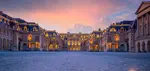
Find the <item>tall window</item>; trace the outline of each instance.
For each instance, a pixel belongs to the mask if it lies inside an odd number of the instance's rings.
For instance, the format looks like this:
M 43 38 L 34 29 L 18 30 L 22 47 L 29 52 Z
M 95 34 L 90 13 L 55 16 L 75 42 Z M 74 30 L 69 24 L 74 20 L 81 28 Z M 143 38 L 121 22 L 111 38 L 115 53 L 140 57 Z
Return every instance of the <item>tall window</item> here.
M 115 34 L 114 39 L 115 37 L 115 41 L 119 41 L 120 39 L 119 35 L 117 34 Z
M 38 41 L 39 41 L 39 36 L 35 36 L 35 40 Z

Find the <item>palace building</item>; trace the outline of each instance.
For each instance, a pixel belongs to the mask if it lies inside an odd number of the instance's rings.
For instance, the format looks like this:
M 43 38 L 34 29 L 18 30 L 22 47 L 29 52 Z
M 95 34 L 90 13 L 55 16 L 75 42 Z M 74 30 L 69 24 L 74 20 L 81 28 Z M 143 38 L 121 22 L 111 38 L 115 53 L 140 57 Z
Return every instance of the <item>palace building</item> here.
M 62 34 L 61 32 L 60 37 L 62 38 L 64 49 L 68 50 L 69 51 L 87 51 L 88 45 L 85 43 L 87 43 L 89 38 L 89 34 L 75 33 L 69 33 L 69 32 L 66 34 Z
M 144 3 L 143 1 L 139 7 L 136 12 L 137 18 L 137 28 L 136 35 L 137 33 L 136 40 L 136 44 L 135 42 L 136 48 L 136 52 L 150 52 L 150 1 L 144 1 Z
M 37 24 L 33 22 L 27 22 L 22 19 L 18 18 L 13 18 L 2 12 L 0 12 L 0 28 L 1 26 L 0 31 L 1 35 L 0 36 L 0 42 L 1 46 L 0 49 L 3 50 L 42 50 L 42 43 L 43 29 Z
M 89 41 L 90 45 L 88 49 L 90 51 L 102 51 L 103 49 L 102 50 L 101 45 L 102 33 L 101 29 L 94 31 L 90 34 L 90 38 Z
M 143 1 L 140 6 L 137 10 L 135 14 L 137 15 L 137 19 L 133 20 L 130 21 L 126 20 L 119 22 L 111 24 L 108 28 L 102 30 L 100 29 L 94 31 L 90 33 L 69 33 L 71 32 L 65 33 L 59 33 L 54 30 L 48 30 L 44 29 L 34 22 L 28 22 L 20 18 L 14 18 L 0 11 L 0 51 L 25 51 L 23 50 L 30 51 L 35 51 L 39 50 L 46 51 L 104 51 L 109 52 L 107 51 L 116 52 L 150 52 L 150 1 Z
M 128 45 L 129 47 L 128 43 L 129 45 L 128 40 L 129 40 L 128 37 L 128 32 L 127 32 L 130 28 L 131 24 L 132 26 L 133 21 L 122 21 L 118 23 L 114 23 L 107 28 L 107 29 L 103 31 L 102 46 L 105 52 L 106 51 L 115 51 L 113 52 L 118 51 L 126 51 L 127 52 L 129 50 Z
M 48 48 L 49 51 L 58 51 L 62 50 L 61 38 L 60 37 L 58 33 L 54 30 L 52 31 L 47 31 L 46 37 L 47 36 L 48 36 L 47 40 Z

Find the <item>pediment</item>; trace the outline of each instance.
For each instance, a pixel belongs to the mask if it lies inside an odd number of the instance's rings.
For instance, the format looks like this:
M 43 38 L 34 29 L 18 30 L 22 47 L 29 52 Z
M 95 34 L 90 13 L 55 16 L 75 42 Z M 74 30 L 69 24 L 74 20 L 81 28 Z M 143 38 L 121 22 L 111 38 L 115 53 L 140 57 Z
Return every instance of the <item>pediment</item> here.
M 150 7 L 150 2 L 142 2 L 137 11 L 136 10 L 136 14 L 140 13 L 140 12 L 149 7 Z

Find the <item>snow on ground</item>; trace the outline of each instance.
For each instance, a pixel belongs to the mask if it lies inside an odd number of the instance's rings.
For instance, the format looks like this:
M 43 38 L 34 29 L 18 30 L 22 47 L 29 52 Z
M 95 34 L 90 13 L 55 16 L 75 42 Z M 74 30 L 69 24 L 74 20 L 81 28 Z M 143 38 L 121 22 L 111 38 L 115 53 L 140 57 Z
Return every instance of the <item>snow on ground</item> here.
M 0 52 L 0 71 L 150 71 L 150 53 L 123 53 L 115 52 L 117 53 L 109 52 L 71 52 Z

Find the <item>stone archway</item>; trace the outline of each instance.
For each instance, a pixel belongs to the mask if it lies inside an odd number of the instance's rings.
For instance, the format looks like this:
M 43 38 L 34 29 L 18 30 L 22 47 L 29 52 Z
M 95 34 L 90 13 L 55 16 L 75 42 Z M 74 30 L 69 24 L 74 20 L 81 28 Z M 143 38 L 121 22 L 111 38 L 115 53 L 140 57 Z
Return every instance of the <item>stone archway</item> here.
M 150 51 L 150 39 L 147 43 L 147 49 L 149 53 Z
M 6 41 L 7 40 L 3 39 L 3 47 L 2 47 L 4 51 L 6 48 Z
M 140 49 L 140 42 L 138 42 L 137 45 L 137 52 L 141 52 Z
M 142 51 L 145 52 L 146 52 L 145 46 L 145 42 L 142 42 Z
M 23 50 L 28 50 L 28 47 L 26 43 L 23 43 Z M 20 48 L 20 50 L 21 50 L 21 49 Z
M 123 44 L 121 44 L 119 48 L 119 49 L 121 52 L 125 52 L 126 50 L 125 49 L 125 45 Z

